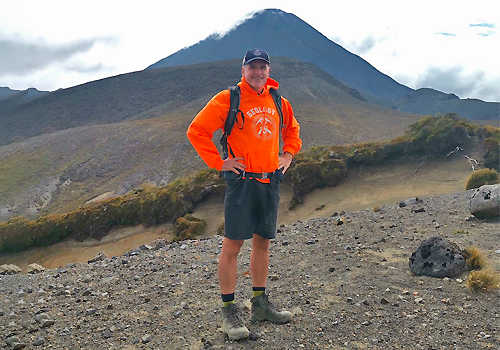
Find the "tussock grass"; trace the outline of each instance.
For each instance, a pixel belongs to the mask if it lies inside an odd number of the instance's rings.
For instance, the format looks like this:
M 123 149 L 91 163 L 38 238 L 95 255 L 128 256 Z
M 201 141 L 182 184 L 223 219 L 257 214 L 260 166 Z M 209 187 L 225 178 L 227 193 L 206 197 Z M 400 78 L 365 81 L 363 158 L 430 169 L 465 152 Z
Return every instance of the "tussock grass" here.
M 469 274 L 466 285 L 472 292 L 489 292 L 500 288 L 500 274 L 489 266 L 489 264 L 483 252 L 477 247 L 472 246 L 465 249 L 464 254 L 466 261 L 466 265 L 471 272 Z
M 466 267 L 467 266 L 469 270 L 480 270 L 486 267 L 488 263 L 486 258 L 485 255 L 482 250 L 477 247 L 473 246 L 469 247 L 465 249 Z
M 484 185 L 490 185 L 500 183 L 500 176 L 497 170 L 485 168 L 483 169 L 479 169 L 473 172 L 469 177 L 466 183 L 466 190 L 472 189 L 474 188 L 478 188 Z
M 490 292 L 494 290 L 500 289 L 500 274 L 496 271 L 490 268 L 485 268 L 485 269 L 473 271 L 469 274 L 466 285 L 473 292 Z
M 183 216 L 176 219 L 175 226 L 175 234 L 174 241 L 182 241 L 188 239 L 194 239 L 202 234 L 205 230 L 207 225 L 205 221 L 201 219 L 195 217 L 191 214 L 187 214 Z

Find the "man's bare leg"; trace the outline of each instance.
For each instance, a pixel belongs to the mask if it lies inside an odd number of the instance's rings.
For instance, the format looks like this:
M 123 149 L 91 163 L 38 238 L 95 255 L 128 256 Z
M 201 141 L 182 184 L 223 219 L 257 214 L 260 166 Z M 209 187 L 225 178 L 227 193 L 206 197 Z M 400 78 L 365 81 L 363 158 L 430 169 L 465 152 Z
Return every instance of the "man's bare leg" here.
M 220 289 L 222 294 L 229 294 L 234 293 L 236 287 L 237 275 L 237 257 L 244 240 L 234 240 L 224 237 L 222 245 L 222 250 L 219 259 L 218 269 Z
M 252 241 L 252 248 L 250 260 L 250 267 L 252 279 L 252 283 L 253 287 L 265 287 L 267 279 L 268 274 L 269 256 L 269 249 L 270 239 L 264 238 L 254 233 Z

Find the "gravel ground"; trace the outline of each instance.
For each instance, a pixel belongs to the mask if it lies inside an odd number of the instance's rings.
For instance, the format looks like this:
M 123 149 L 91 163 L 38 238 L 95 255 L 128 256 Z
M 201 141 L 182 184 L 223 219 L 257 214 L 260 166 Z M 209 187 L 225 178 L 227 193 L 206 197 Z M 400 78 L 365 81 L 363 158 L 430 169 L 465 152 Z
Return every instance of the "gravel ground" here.
M 174 243 L 159 242 L 151 249 L 144 247 L 120 256 L 86 264 L 74 264 L 32 275 L 16 275 L 0 276 L 0 326 L 1 346 L 10 349 L 92 349 L 500 349 L 500 292 L 473 294 L 465 287 L 467 272 L 455 279 L 414 276 L 409 271 L 408 258 L 423 240 L 436 235 L 444 237 L 464 248 L 473 245 L 483 250 L 495 269 L 499 270 L 500 222 L 479 220 L 472 217 L 466 208 L 471 191 L 425 198 L 422 203 L 401 208 L 396 204 L 378 209 L 344 213 L 339 216 L 311 219 L 280 227 L 277 237 L 271 244 L 271 261 L 268 290 L 275 305 L 294 312 L 294 322 L 278 326 L 267 323 L 249 324 L 250 312 L 246 306 L 251 295 L 251 279 L 249 275 L 249 260 L 250 242 L 244 244 L 239 260 L 239 277 L 235 299 L 252 334 L 249 340 L 229 341 L 221 330 L 221 316 L 217 274 L 217 263 L 221 245 L 220 237 Z M 340 216 L 345 223 L 338 226 Z

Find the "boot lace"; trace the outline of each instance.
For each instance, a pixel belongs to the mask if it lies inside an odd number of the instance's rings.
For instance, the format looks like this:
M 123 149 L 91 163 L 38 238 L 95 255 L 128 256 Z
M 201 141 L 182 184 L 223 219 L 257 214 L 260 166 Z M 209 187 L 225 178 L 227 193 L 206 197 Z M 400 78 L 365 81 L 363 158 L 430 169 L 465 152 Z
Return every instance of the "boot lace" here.
M 234 307 L 229 310 L 227 317 L 229 323 L 235 328 L 241 327 L 243 324 L 240 317 L 239 310 L 237 307 Z

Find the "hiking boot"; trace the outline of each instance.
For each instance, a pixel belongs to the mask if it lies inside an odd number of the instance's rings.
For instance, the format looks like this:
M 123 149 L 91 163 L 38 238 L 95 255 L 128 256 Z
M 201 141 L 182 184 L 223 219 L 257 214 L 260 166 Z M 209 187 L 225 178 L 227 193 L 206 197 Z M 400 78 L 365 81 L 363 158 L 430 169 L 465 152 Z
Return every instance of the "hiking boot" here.
M 239 314 L 239 310 L 234 303 L 222 308 L 222 312 L 223 320 L 222 330 L 228 335 L 229 339 L 237 340 L 249 337 L 249 331 L 243 324 L 240 318 Z
M 253 322 L 262 321 L 266 320 L 276 324 L 280 324 L 285 323 L 291 321 L 292 317 L 291 312 L 287 311 L 276 311 L 273 305 L 268 301 L 268 297 L 265 293 L 251 299 L 252 306 L 251 307 L 251 321 Z

